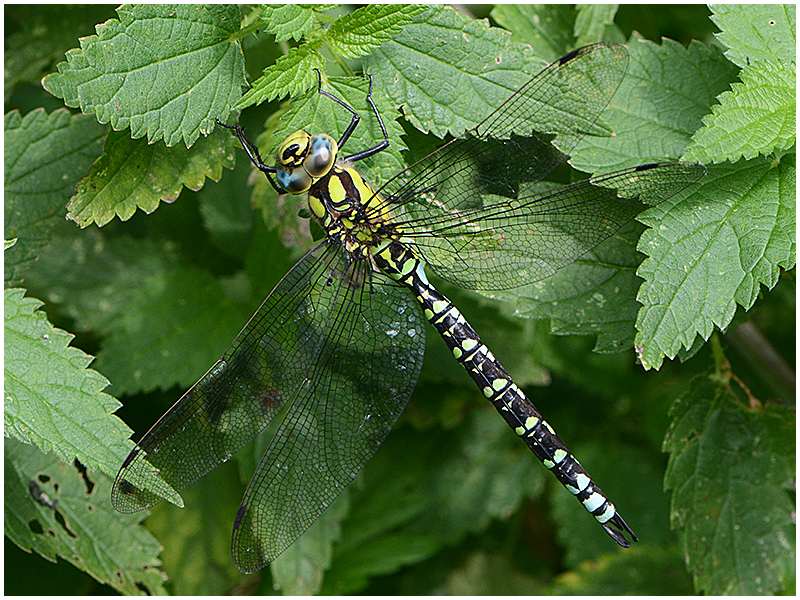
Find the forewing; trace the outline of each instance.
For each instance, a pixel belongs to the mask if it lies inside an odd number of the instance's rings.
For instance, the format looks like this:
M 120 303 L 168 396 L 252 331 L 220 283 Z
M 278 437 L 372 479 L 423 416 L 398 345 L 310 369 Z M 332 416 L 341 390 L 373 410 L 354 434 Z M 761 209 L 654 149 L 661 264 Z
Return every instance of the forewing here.
M 585 135 L 609 135 L 608 131 L 596 125 L 597 119 L 610 100 L 625 75 L 628 61 L 627 49 L 617 44 L 596 44 L 576 50 L 546 68 L 516 92 L 477 127 L 447 144 L 391 179 L 379 191 L 389 208 L 396 210 L 395 220 L 400 223 L 435 213 L 446 215 L 451 212 L 481 206 L 481 196 L 489 193 L 514 198 L 521 183 L 540 181 L 556 167 Z
M 483 195 L 483 207 L 418 219 L 404 232 L 409 242 L 435 273 L 446 280 L 466 288 L 486 290 L 510 289 L 548 277 L 586 253 L 608 238 L 643 210 L 672 196 L 698 180 L 706 171 L 703 165 L 692 163 L 659 163 L 646 165 L 592 178 L 546 192 L 511 200 L 498 196 Z
M 264 428 L 287 401 L 299 393 L 304 384 L 307 371 L 313 364 L 313 349 L 319 335 L 312 325 L 314 307 L 309 297 L 310 291 L 327 281 L 334 254 L 311 252 L 293 267 L 271 293 L 221 358 L 146 434 L 123 464 L 112 489 L 112 503 L 119 512 L 130 513 L 145 509 L 165 499 L 182 506 L 178 492 L 208 473 L 248 443 Z
M 273 560 L 305 531 L 355 477 L 381 444 L 404 409 L 415 386 L 424 356 L 424 319 L 410 290 L 371 270 L 368 263 L 348 263 L 344 251 L 336 250 L 336 259 L 331 262 L 332 281 L 318 279 L 308 292 L 309 304 L 314 305 L 312 344 L 307 348 L 314 359 L 301 362 L 306 378 L 255 472 L 236 517 L 233 536 L 233 558 L 238 568 L 244 572 L 255 572 Z

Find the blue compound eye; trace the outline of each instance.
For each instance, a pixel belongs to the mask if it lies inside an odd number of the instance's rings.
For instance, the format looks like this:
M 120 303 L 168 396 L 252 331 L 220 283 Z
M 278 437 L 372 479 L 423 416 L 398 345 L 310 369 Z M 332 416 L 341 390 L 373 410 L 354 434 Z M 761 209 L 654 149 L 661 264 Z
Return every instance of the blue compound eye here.
M 288 169 L 282 166 L 277 166 L 276 177 L 279 185 L 285 190 L 290 193 L 297 194 L 307 191 L 311 186 L 313 181 L 310 175 L 302 168 Z
M 309 141 L 309 153 L 303 164 L 304 168 L 312 178 L 318 178 L 327 174 L 332 167 L 335 161 L 337 150 L 337 144 L 335 140 L 326 134 L 319 134 L 311 137 Z

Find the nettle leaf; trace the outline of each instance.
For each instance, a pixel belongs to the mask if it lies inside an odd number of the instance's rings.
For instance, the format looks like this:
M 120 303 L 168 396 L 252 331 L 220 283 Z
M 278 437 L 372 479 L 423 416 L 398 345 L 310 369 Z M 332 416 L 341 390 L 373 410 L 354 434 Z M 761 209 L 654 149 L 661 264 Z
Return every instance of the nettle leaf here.
M 666 38 L 661 45 L 633 36 L 628 45 L 630 60 L 627 74 L 602 117 L 613 128 L 614 137 L 586 136 L 572 154 L 569 162 L 576 168 L 591 173 L 607 172 L 665 159 L 674 159 L 682 156 L 692 136 L 702 125 L 702 118 L 708 114 L 718 95 L 727 89 L 739 71 L 726 60 L 719 49 L 694 42 L 687 48 Z
M 60 310 L 74 320 L 76 330 L 93 332 L 106 336 L 112 329 L 112 323 L 130 310 L 133 297 L 148 277 L 176 268 L 179 260 L 174 244 L 122 236 L 108 237 L 95 228 L 81 231 L 65 221 L 56 232 L 50 245 L 42 251 L 41 258 L 26 276 L 26 283 L 48 302 L 59 305 Z
M 665 487 L 672 490 L 671 513 L 672 527 L 679 532 L 687 567 L 694 577 L 696 591 L 710 595 L 765 595 L 791 591 L 793 587 L 795 560 L 794 490 L 795 458 L 795 413 L 792 408 L 772 405 L 754 408 L 743 406 L 729 386 L 729 379 L 716 374 L 695 378 L 689 391 L 674 404 L 670 412 L 672 421 L 663 449 L 671 454 L 665 480 Z
M 794 64 L 771 62 L 761 62 L 745 68 L 739 73 L 743 83 L 732 83 L 732 91 L 719 95 L 720 104 L 711 106 L 712 113 L 703 119 L 705 127 L 699 130 L 693 139 L 693 144 L 684 157 L 688 160 L 703 162 L 735 162 L 741 158 L 751 159 L 756 156 L 789 150 L 796 142 L 796 68 Z
M 239 29 L 240 18 L 238 5 L 126 5 L 117 10 L 120 20 L 110 20 L 96 28 L 98 34 L 81 39 L 81 48 L 68 51 L 66 61 L 58 65 L 59 72 L 46 76 L 42 83 L 50 93 L 64 100 L 68 106 L 79 107 L 85 113 L 95 112 L 100 123 L 110 123 L 116 131 L 130 127 L 132 138 L 146 136 L 149 142 L 163 139 L 169 147 L 182 141 L 189 148 L 200 135 L 213 131 L 215 119 L 225 117 L 240 98 L 245 81 L 243 57 L 239 41 L 233 37 Z
M 112 475 L 132 448 L 129 438 L 131 432 L 120 419 L 112 414 L 121 405 L 116 399 L 102 392 L 109 382 L 96 371 L 86 368 L 93 358 L 68 345 L 74 336 L 51 326 L 43 312 L 37 310 L 43 303 L 33 298 L 26 298 L 22 289 L 6 289 L 4 296 L 4 391 L 5 395 L 4 414 L 6 435 L 37 446 L 44 452 L 53 452 L 67 464 L 76 458 L 89 467 Z
M 693 592 L 691 579 L 681 566 L 680 556 L 674 544 L 666 545 L 645 544 L 632 547 L 624 552 L 608 552 L 598 560 L 584 561 L 573 570 L 561 574 L 557 577 L 555 585 L 545 592 L 552 595 L 575 596 L 678 595 L 691 595 Z
M 254 82 L 252 86 L 232 109 L 241 110 L 260 103 L 287 96 L 293 96 L 303 93 L 314 85 L 318 80 L 318 73 L 314 70 L 324 70 L 325 59 L 320 52 L 323 44 L 322 38 L 291 49 L 288 54 L 277 59 L 275 63 L 264 70 L 264 75 Z
M 225 130 L 218 129 L 210 135 L 200 138 L 190 150 L 181 146 L 169 148 L 162 143 L 147 144 L 142 140 L 133 140 L 124 132 L 110 132 L 106 142 L 104 154 L 92 166 L 89 176 L 80 182 L 77 194 L 70 200 L 68 217 L 83 227 L 93 224 L 104 226 L 116 216 L 125 221 L 132 217 L 138 208 L 149 214 L 156 210 L 160 202 L 171 202 L 177 199 L 183 187 L 197 191 L 202 187 L 206 177 L 219 182 L 223 167 L 232 168 L 235 160 L 235 139 Z
M 275 42 L 281 42 L 291 39 L 299 41 L 313 30 L 317 12 L 329 10 L 333 7 L 329 5 L 314 6 L 314 5 L 286 4 L 275 6 L 265 5 L 260 8 L 260 13 L 257 17 L 258 27 L 267 33 L 275 34 Z
M 364 69 L 374 75 L 376 89 L 384 90 L 395 105 L 402 105 L 405 117 L 420 131 L 429 131 L 441 138 L 447 133 L 459 135 L 478 124 L 546 64 L 533 56 L 530 46 L 514 42 L 506 30 L 489 27 L 485 21 L 471 20 L 452 9 L 428 7 L 398 34 L 363 59 Z
M 344 58 L 355 58 L 363 56 L 376 49 L 402 31 L 403 26 L 411 22 L 413 18 L 428 11 L 423 6 L 392 4 L 376 4 L 363 6 L 354 12 L 335 21 L 326 34 L 326 42 Z
M 124 515 L 114 512 L 109 500 L 113 478 L 79 465 L 62 462 L 51 454 L 43 454 L 32 446 L 7 438 L 4 442 L 5 472 L 5 535 L 21 548 L 29 552 L 35 552 L 53 562 L 59 557 L 123 594 L 164 594 L 165 575 L 158 570 L 160 546 L 157 540 L 140 524 L 146 514 Z
M 291 596 L 319 594 L 325 573 L 330 566 L 335 542 L 341 538 L 341 521 L 347 514 L 350 504 L 350 488 L 346 488 L 304 534 L 271 563 L 270 567 L 275 585 L 279 587 L 283 595 Z
M 169 574 L 170 593 L 176 596 L 221 595 L 227 593 L 236 586 L 247 583 L 248 577 L 237 570 L 231 559 L 231 525 L 245 490 L 234 460 L 221 465 L 194 484 L 181 492 L 186 508 L 180 508 L 165 502 L 153 507 L 147 521 L 147 527 L 157 538 L 164 549 L 160 556 L 163 570 Z
M 107 130 L 90 117 L 70 114 L 67 110 L 58 110 L 49 115 L 42 109 L 37 109 L 23 117 L 17 110 L 5 115 L 4 194 L 4 235 L 6 239 L 17 238 L 17 244 L 5 254 L 5 279 L 7 283 L 18 282 L 24 272 L 37 257 L 40 249 L 49 242 L 51 229 L 62 221 L 65 213 L 64 209 L 79 180 L 102 151 L 102 142 Z
M 604 438 L 601 442 L 586 442 L 575 445 L 571 449 L 591 474 L 593 479 L 614 502 L 617 510 L 624 516 L 641 541 L 652 547 L 668 546 L 674 544 L 674 536 L 670 533 L 667 516 L 669 507 L 668 497 L 663 490 L 663 462 L 653 458 L 653 450 L 625 444 L 613 439 Z M 559 526 L 557 535 L 560 545 L 565 550 L 565 564 L 575 569 L 603 553 L 620 555 L 628 554 L 609 547 L 607 536 L 594 519 L 585 519 L 585 508 L 570 495 L 561 493 L 562 489 L 555 489 L 551 495 L 554 520 Z M 630 481 L 637 481 L 633 487 Z
M 325 59 L 321 53 L 324 44 L 343 58 L 355 58 L 365 54 L 387 40 L 415 15 L 426 10 L 421 7 L 394 5 L 368 5 L 335 21 L 328 31 L 300 46 L 290 49 L 289 53 L 264 70 L 264 75 L 258 79 L 234 108 L 243 109 L 255 104 L 287 96 L 294 96 L 302 93 L 314 85 L 318 77 L 314 69 L 324 70 Z M 306 13 L 305 17 L 310 18 L 313 13 Z M 289 16 L 288 9 L 281 14 Z
M 653 228 L 645 231 L 638 248 L 650 256 L 639 268 L 638 274 L 645 279 L 637 299 L 644 304 L 637 319 L 635 345 L 644 368 L 660 368 L 664 357 L 674 358 L 681 348 L 691 348 L 697 334 L 707 341 L 715 327 L 724 330 L 733 318 L 737 302 L 747 310 L 754 304 L 761 284 L 771 289 L 777 282 L 781 268 L 790 269 L 795 265 L 796 190 L 796 171 L 793 155 L 777 165 L 763 159 L 755 159 L 746 163 L 712 166 L 701 184 L 643 213 L 639 220 Z
M 130 308 L 110 325 L 110 334 L 98 356 L 96 367 L 113 382 L 113 390 L 118 395 L 152 391 L 157 388 L 168 389 L 175 384 L 187 390 L 216 361 L 246 322 L 233 303 L 227 299 L 220 282 L 207 272 L 196 268 L 179 267 L 173 270 L 156 273 L 142 281 L 140 287 L 132 295 Z
M 722 31 L 715 36 L 729 49 L 726 53 L 726 57 L 741 68 L 760 62 L 796 62 L 796 6 L 792 4 L 715 4 L 708 7 L 712 12 L 711 19 Z
M 490 16 L 500 25 L 513 33 L 517 42 L 524 42 L 531 45 L 536 55 L 550 62 L 555 61 L 566 53 L 574 43 L 572 29 L 578 13 L 573 5 L 561 4 L 495 4 Z
M 614 22 L 614 18 L 618 8 L 616 4 L 584 4 L 579 5 L 574 27 L 574 31 L 577 38 L 575 43 L 575 47 L 579 47 L 600 41 L 605 39 L 605 33 L 607 29 L 615 27 Z
M 19 4 L 7 7 L 5 14 L 7 19 L 6 29 L 15 31 L 5 37 L 4 74 L 4 86 L 5 98 L 10 98 L 13 91 L 25 82 L 40 86 L 42 77 L 54 68 L 56 63 L 70 48 L 74 40 L 81 32 L 90 33 L 97 22 L 114 16 L 113 7 L 106 5 Z M 15 22 L 16 27 L 9 27 L 9 21 Z
M 595 352 L 617 352 L 632 348 L 635 334 L 634 324 L 640 305 L 634 300 L 641 281 L 635 274 L 642 257 L 635 249 L 643 227 L 632 223 L 601 245 L 544 281 L 515 289 L 492 293 L 493 297 L 514 302 L 517 316 L 539 319 L 550 318 L 550 332 L 559 335 L 597 335 Z

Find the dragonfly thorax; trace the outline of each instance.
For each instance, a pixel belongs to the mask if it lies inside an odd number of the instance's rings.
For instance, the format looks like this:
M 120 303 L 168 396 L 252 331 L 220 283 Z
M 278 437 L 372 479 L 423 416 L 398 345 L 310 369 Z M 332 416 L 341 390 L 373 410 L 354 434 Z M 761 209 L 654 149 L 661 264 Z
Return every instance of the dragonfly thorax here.
M 276 169 L 276 177 L 280 186 L 290 193 L 297 194 L 305 192 L 316 182 L 330 172 L 335 162 L 338 149 L 337 143 L 331 136 L 324 134 L 310 135 L 306 130 L 300 130 L 285 139 L 277 151 L 278 165 Z
M 362 177 L 355 168 L 346 164 L 338 164 L 323 178 L 313 185 L 308 196 L 309 207 L 313 215 L 331 239 L 340 243 L 356 258 L 367 258 L 370 254 L 370 249 L 376 247 L 380 242 L 397 237 L 397 229 L 381 208 L 383 204 L 382 199 Z

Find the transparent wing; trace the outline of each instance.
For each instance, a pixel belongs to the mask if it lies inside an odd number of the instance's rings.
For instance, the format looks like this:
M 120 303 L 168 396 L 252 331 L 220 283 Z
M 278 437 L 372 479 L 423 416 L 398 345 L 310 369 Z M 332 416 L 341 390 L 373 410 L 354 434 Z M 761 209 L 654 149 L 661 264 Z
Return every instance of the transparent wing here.
M 221 358 L 147 433 L 123 464 L 112 489 L 112 503 L 119 512 L 128 513 L 145 509 L 167 498 L 181 505 L 177 493 L 228 459 L 256 436 L 287 403 L 297 398 L 307 399 L 316 387 L 309 375 L 320 370 L 318 363 L 320 352 L 331 352 L 331 339 L 345 346 L 348 333 L 338 330 L 334 337 L 326 329 L 337 312 L 347 312 L 333 302 L 328 290 L 335 289 L 347 266 L 340 250 L 325 246 L 307 255 L 283 278 Z M 425 338 L 417 312 L 405 310 L 403 327 L 391 320 L 388 307 L 384 311 L 350 308 L 367 320 L 362 329 L 374 325 L 378 329 L 365 332 L 348 322 L 358 340 L 351 345 L 364 353 L 363 360 L 368 362 L 370 350 L 380 356 L 393 348 L 392 343 L 413 346 L 414 356 L 402 356 L 404 368 L 402 383 L 396 373 L 387 374 L 385 381 L 395 386 L 397 393 L 388 397 L 395 415 L 402 411 L 415 384 L 422 358 L 418 340 Z M 366 411 L 367 401 L 353 393 L 346 397 L 321 396 L 317 393 L 315 397 L 324 406 L 320 409 L 333 412 L 350 410 L 349 402 L 356 402 L 357 410 Z M 398 310 L 413 306 L 414 297 L 407 292 L 393 303 Z M 382 417 L 377 419 L 385 436 L 392 424 Z M 329 384 L 325 390 L 342 391 L 343 384 Z M 337 375 L 329 370 L 318 379 Z M 360 454 L 352 463 L 365 462 Z M 390 333 L 392 324 L 398 333 Z
M 304 375 L 285 417 L 258 466 L 245 495 L 234 524 L 232 555 L 238 568 L 244 572 L 255 572 L 273 560 L 306 530 L 353 479 L 380 446 L 405 407 L 417 381 L 424 355 L 424 320 L 411 291 L 370 270 L 368 263 L 348 263 L 344 251 L 333 247 L 326 251 L 329 276 L 323 276 L 307 286 L 307 303 L 314 308 L 305 315 L 304 342 L 308 357 L 284 368 L 300 369 Z
M 477 206 L 476 198 L 487 193 L 516 198 L 520 183 L 541 181 L 556 167 L 585 135 L 610 135 L 609 131 L 596 125 L 597 119 L 612 97 L 624 77 L 628 62 L 627 50 L 619 44 L 596 44 L 576 50 L 547 67 L 516 92 L 477 127 L 447 144 L 391 179 L 378 192 L 386 202 L 382 210 L 402 207 L 406 218 L 424 217 L 435 211 L 444 214 Z
M 693 163 L 656 163 L 619 171 L 517 199 L 485 194 L 478 198 L 482 207 L 444 213 L 436 213 L 400 224 L 408 242 L 438 276 L 463 287 L 486 290 L 509 289 L 548 277 L 600 244 L 643 210 L 672 196 L 698 180 L 706 171 L 704 166 Z

